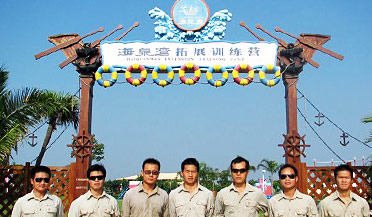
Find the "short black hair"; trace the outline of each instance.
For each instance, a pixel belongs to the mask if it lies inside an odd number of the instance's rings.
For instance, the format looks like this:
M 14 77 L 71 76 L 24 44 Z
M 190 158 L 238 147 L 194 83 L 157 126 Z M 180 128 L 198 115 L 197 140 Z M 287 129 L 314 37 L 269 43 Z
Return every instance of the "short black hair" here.
M 146 164 L 154 164 L 158 165 L 159 170 L 160 172 L 160 163 L 157 159 L 153 158 L 148 158 L 144 160 L 142 166 L 142 170 L 144 170 L 145 163 Z
M 284 170 L 285 168 L 289 168 L 293 169 L 293 170 L 295 174 L 295 176 L 298 176 L 298 171 L 296 167 L 290 164 L 285 164 L 281 166 L 278 172 L 279 177 L 280 176 L 283 169 Z
M 249 170 L 249 161 L 244 158 L 240 156 L 237 156 L 236 158 L 232 160 L 230 165 L 230 169 L 232 169 L 232 165 L 235 164 L 243 162 L 245 162 L 246 166 L 246 169 Z
M 43 166 L 36 166 L 32 168 L 31 171 L 31 178 L 34 179 L 36 174 L 36 173 L 43 172 L 48 174 L 50 179 L 51 175 L 51 171 L 49 167 Z
M 87 175 L 88 179 L 90 177 L 90 173 L 94 171 L 98 171 L 102 172 L 104 177 L 106 177 L 106 171 L 105 167 L 101 164 L 93 164 L 95 165 L 91 165 L 88 169 L 87 171 Z
M 349 171 L 351 175 L 351 178 L 353 178 L 353 169 L 347 164 L 342 164 L 338 166 L 334 169 L 334 176 L 335 180 L 337 177 L 337 173 L 340 171 Z
M 199 171 L 199 162 L 194 158 L 188 158 L 184 160 L 181 164 L 181 171 L 183 171 L 186 164 L 187 165 L 192 165 L 196 166 L 198 173 Z

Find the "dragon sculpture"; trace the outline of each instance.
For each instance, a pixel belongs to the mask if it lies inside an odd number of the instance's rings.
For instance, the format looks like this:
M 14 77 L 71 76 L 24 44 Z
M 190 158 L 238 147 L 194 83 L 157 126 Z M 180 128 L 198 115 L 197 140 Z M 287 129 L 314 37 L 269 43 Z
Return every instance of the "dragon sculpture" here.
M 188 42 L 192 41 L 193 42 L 207 41 L 216 40 L 220 40 L 224 38 L 225 34 L 226 26 L 226 22 L 231 21 L 232 14 L 227 10 L 221 10 L 217 12 L 211 17 L 206 26 L 201 29 L 197 31 L 183 31 L 178 28 L 174 23 L 171 17 L 162 10 L 156 7 L 150 10 L 149 13 L 150 18 L 157 20 L 154 22 L 155 28 L 155 38 L 158 40 Z

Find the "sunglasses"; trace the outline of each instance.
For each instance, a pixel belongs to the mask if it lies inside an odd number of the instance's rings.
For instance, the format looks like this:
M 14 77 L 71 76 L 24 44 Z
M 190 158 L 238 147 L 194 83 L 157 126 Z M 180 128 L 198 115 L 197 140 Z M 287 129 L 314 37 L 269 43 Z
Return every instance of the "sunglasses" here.
M 243 173 L 247 172 L 247 169 L 231 169 L 231 172 L 234 173 L 240 173 L 238 172 Z
M 146 175 L 151 175 L 151 174 L 155 176 L 159 175 L 160 172 L 159 171 L 155 171 L 145 170 L 144 173 Z
M 89 180 L 94 181 L 97 179 L 100 180 L 102 180 L 106 177 L 102 175 L 99 176 L 92 176 L 88 177 Z
M 40 183 L 44 180 L 45 183 L 49 183 L 50 182 L 50 178 L 35 178 L 35 182 Z
M 279 178 L 283 180 L 286 179 L 288 176 L 290 179 L 294 179 L 296 177 L 295 174 L 282 174 L 278 177 L 281 177 Z

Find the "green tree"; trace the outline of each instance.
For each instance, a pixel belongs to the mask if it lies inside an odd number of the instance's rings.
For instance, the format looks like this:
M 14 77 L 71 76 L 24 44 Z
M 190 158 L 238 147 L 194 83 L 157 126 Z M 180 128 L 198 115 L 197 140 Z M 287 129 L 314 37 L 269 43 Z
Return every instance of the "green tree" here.
M 251 171 L 255 172 L 257 170 L 256 166 L 252 165 L 249 166 L 249 171 Z
M 140 174 L 139 174 L 136 179 L 135 181 L 143 181 L 143 176 Z
M 201 162 L 199 166 L 199 183 L 205 187 L 211 190 L 215 190 L 215 186 L 216 182 L 218 179 L 219 172 L 218 169 L 215 169 L 207 165 L 206 163 L 202 162 Z
M 129 184 L 130 183 L 126 180 L 108 180 L 104 182 L 104 188 L 105 192 L 110 194 L 114 197 L 117 198 L 121 192 L 123 190 L 127 189 Z
M 281 166 L 278 162 L 266 159 L 263 159 L 257 166 L 258 169 L 262 168 L 266 170 L 266 171 L 270 173 L 270 181 L 273 185 L 273 177 L 275 173 L 279 170 Z
M 200 165 L 199 176 L 199 180 L 200 184 L 209 189 L 213 191 L 218 191 L 225 187 L 226 187 L 231 184 L 230 174 L 230 170 L 228 169 L 220 171 L 219 169 L 210 167 L 206 163 L 202 162 Z
M 12 149 L 17 150 L 17 144 L 23 140 L 29 129 L 37 124 L 41 119 L 40 113 L 43 112 L 42 102 L 42 94 L 39 90 L 32 88 L 24 88 L 16 90 L 7 90 L 7 84 L 9 73 L 3 66 L 0 66 L 0 160 L 1 164 L 9 164 L 9 159 Z
M 179 182 L 181 182 L 181 180 L 174 179 L 176 180 L 161 180 L 157 182 L 157 185 L 161 188 L 169 193 L 172 190 L 178 187 L 179 186 Z
M 279 181 L 278 180 L 274 180 L 272 184 L 273 196 L 275 194 L 281 190 L 281 186 Z
M 225 187 L 229 186 L 231 183 L 230 174 L 230 170 L 229 168 L 221 171 L 219 171 L 218 176 L 216 183 L 215 189 L 214 190 L 218 191 Z
M 98 143 L 96 139 L 95 138 L 94 136 L 93 139 L 93 144 L 97 145 L 93 148 L 92 153 L 92 160 L 96 161 L 97 162 L 98 162 L 104 159 L 104 144 L 102 143 Z
M 42 114 L 44 118 L 48 121 L 48 126 L 46 134 L 40 151 L 36 161 L 36 166 L 41 164 L 43 158 L 53 133 L 57 128 L 57 126 L 67 126 L 72 124 L 76 131 L 79 123 L 79 101 L 73 96 L 69 94 L 60 93 L 52 91 L 44 91 L 43 96 L 45 101 L 45 105 L 48 105 L 48 109 L 45 110 Z
M 254 186 L 256 185 L 257 182 L 258 184 L 258 181 L 253 179 L 251 179 L 247 182 L 251 185 Z

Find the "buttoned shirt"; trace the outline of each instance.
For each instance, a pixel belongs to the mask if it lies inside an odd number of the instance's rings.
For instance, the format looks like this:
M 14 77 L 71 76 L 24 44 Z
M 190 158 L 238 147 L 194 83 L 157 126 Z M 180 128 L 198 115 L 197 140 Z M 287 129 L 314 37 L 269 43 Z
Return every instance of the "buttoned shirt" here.
M 335 217 L 369 217 L 370 215 L 369 206 L 366 200 L 352 192 L 350 192 L 350 201 L 347 205 L 342 201 L 337 190 L 330 195 L 321 201 L 318 206 L 318 209 L 320 217 L 326 217 L 330 216 Z
M 309 196 L 302 193 L 296 189 L 296 190 L 292 198 L 289 198 L 282 192 L 272 197 L 269 201 L 269 217 L 317 217 L 318 214 L 315 202 L 313 198 Z
M 98 198 L 92 195 L 91 191 L 89 191 L 78 198 L 72 202 L 69 210 L 68 217 L 78 217 L 82 216 L 101 217 L 116 217 L 121 215 L 118 208 L 117 200 L 110 195 L 104 192 Z
M 265 196 L 262 191 L 255 187 L 254 187 L 247 183 L 244 192 L 241 194 L 237 191 L 233 184 L 219 191 L 216 198 L 214 212 L 214 216 L 237 217 L 249 216 L 250 217 L 257 217 L 259 216 L 258 212 L 263 211 L 267 216 L 268 206 L 268 202 Z
M 33 191 L 29 193 L 18 199 L 13 208 L 11 217 L 25 217 L 23 216 L 32 217 L 63 217 L 63 208 L 61 199 L 59 197 L 48 192 L 45 195 L 42 199 L 36 198 Z
M 168 194 L 162 189 L 157 186 L 152 190 L 151 195 L 144 191 L 142 183 L 137 186 L 133 188 L 126 192 L 123 198 L 122 209 L 122 216 L 125 217 L 169 217 L 168 204 Z
M 184 184 L 175 189 L 170 192 L 169 197 L 169 211 L 170 217 L 176 217 L 180 216 L 185 217 L 211 217 L 213 213 L 214 201 L 214 197 L 212 192 L 206 188 L 198 184 L 197 188 L 191 193 L 184 188 Z

